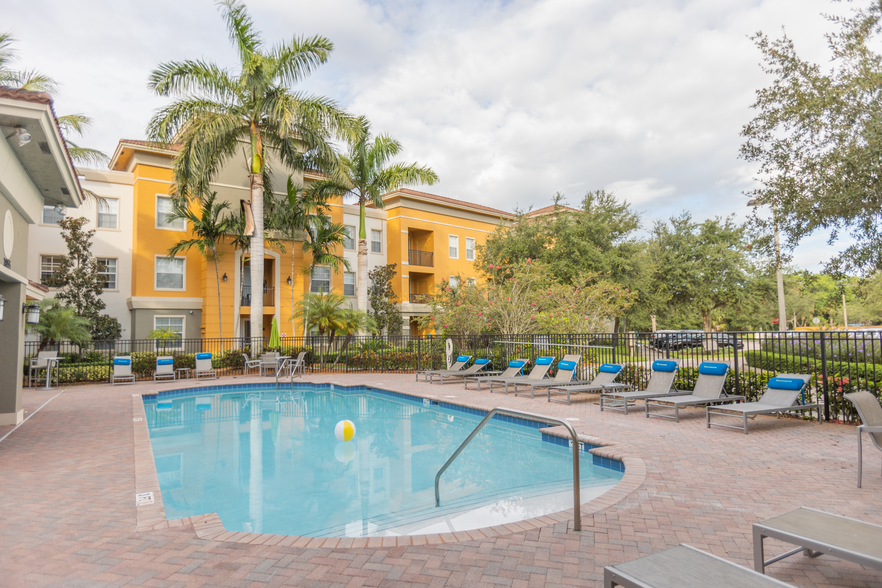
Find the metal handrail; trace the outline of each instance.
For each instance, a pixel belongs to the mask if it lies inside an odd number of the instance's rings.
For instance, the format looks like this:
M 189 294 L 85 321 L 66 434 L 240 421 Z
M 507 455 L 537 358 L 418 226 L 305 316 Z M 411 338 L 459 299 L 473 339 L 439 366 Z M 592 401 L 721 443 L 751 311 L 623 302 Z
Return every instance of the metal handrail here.
M 276 380 L 276 384 L 278 387 L 279 380 L 279 376 L 285 368 L 294 358 L 286 358 L 279 366 L 275 375 Z M 293 376 L 292 381 L 293 383 Z
M 570 423 L 564 420 L 535 413 L 500 407 L 496 407 L 490 411 L 439 470 L 435 477 L 435 495 L 436 507 L 440 507 L 440 494 L 439 489 L 440 477 L 483 427 L 497 414 L 506 414 L 526 417 L 550 424 L 557 424 L 566 427 L 572 437 L 573 455 L 573 480 L 574 502 L 574 531 L 581 531 L 580 492 L 579 453 L 579 443 L 577 433 Z

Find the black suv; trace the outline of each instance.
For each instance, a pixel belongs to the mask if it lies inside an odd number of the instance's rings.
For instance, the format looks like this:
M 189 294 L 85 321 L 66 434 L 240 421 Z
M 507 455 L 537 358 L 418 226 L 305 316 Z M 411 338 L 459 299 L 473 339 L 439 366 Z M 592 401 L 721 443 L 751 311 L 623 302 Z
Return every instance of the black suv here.
M 678 350 L 688 348 L 703 347 L 704 341 L 704 333 L 700 331 L 680 331 L 676 332 L 657 332 L 653 334 L 648 346 L 661 350 Z
M 709 333 L 706 337 L 716 342 L 719 347 L 725 347 L 730 346 L 739 349 L 743 349 L 743 342 L 734 333 Z

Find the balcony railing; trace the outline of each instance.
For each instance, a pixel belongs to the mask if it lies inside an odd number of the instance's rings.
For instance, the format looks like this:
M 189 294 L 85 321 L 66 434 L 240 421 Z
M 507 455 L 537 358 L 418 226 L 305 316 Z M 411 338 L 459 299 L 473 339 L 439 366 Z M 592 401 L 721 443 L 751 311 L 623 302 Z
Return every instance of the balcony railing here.
M 409 252 L 409 259 L 408 261 L 409 265 L 428 267 L 433 267 L 433 253 L 429 252 L 410 249 Z
M 425 294 L 411 293 L 409 296 L 409 302 L 413 304 L 430 304 L 432 300 L 432 296 L 429 294 Z
M 263 306 L 274 306 L 275 304 L 274 297 L 275 291 L 274 287 L 263 287 Z M 243 285 L 240 306 L 250 306 L 252 298 L 251 287 Z

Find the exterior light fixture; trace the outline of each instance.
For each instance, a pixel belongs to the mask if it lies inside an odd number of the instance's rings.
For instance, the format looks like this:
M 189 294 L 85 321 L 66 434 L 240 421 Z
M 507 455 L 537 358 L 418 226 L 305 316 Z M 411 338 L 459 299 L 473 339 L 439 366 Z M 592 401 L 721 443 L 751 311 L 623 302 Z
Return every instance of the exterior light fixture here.
M 18 136 L 18 142 L 20 147 L 28 144 L 31 140 L 31 136 L 25 127 L 20 127 L 15 131 Z
M 292 278 L 289 276 L 286 281 L 288 285 L 291 285 L 292 283 Z
M 228 281 L 228 277 L 226 273 L 224 273 L 222 277 L 223 282 L 227 283 L 226 282 Z
M 23 308 L 22 313 L 26 315 L 26 323 L 32 325 L 39 324 L 41 309 L 36 303 L 33 302 L 29 304 L 23 304 Z
M 0 321 L 2 321 L 4 316 L 5 303 L 5 299 L 1 296 L 0 297 Z

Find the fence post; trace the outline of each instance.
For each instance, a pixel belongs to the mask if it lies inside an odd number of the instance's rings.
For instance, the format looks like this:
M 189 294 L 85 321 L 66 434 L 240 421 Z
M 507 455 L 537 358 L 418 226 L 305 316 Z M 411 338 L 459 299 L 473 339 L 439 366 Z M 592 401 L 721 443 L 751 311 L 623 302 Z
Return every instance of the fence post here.
M 612 354 L 612 358 L 611 363 L 615 364 L 616 363 L 618 362 L 616 361 L 617 355 L 617 348 L 618 336 L 617 334 L 613 336 Z
M 825 332 L 821 331 L 820 335 L 821 345 L 822 378 L 823 384 L 824 414 L 824 420 L 828 422 L 830 419 L 829 400 L 828 393 L 828 371 L 826 347 L 826 341 Z
M 740 388 L 740 373 L 739 366 L 738 349 L 736 336 L 733 333 L 732 337 L 733 359 L 733 364 L 735 380 L 735 395 L 741 395 Z
M 417 340 L 417 371 L 421 371 L 421 343 L 422 335 L 418 333 Z

